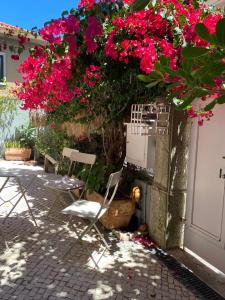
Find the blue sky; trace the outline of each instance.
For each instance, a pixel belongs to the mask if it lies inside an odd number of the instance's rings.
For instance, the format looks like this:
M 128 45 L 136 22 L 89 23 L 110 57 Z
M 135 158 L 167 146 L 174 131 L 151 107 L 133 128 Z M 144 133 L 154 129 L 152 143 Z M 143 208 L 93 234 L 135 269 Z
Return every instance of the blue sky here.
M 53 18 L 56 18 L 60 16 L 62 11 L 67 10 L 73 7 L 77 7 L 78 0 L 18 0 L 5 0 L 1 2 L 0 11 L 0 21 L 13 25 L 17 25 L 21 27 L 26 29 L 30 29 L 33 27 L 37 26 L 38 28 L 42 27 L 45 22 Z

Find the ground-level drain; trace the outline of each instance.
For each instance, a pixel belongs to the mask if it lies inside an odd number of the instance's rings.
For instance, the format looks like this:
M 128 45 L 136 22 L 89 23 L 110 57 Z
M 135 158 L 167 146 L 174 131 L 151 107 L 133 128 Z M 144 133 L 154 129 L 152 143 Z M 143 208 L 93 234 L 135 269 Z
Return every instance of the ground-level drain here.
M 207 300 L 205 299 L 216 300 L 221 300 L 225 299 L 225 298 L 220 295 L 212 289 L 191 272 L 187 267 L 180 263 L 174 258 L 170 255 L 158 248 L 153 248 L 149 251 L 158 257 L 161 262 L 163 262 L 173 274 L 173 276 L 191 291 L 197 298 Z

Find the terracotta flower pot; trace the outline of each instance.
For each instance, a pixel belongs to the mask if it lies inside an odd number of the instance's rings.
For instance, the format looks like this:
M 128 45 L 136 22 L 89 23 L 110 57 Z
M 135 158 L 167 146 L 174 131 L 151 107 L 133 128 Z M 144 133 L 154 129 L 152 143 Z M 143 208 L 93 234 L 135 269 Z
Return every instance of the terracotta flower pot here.
M 29 160 L 31 155 L 31 149 L 25 148 L 6 148 L 5 151 L 5 159 L 7 160 L 24 161 Z

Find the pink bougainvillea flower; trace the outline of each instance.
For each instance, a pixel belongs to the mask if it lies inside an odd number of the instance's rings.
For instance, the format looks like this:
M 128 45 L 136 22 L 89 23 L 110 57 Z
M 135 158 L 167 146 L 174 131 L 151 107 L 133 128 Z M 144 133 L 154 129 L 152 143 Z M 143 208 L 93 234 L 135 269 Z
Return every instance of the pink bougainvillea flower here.
M 91 105 L 93 92 L 104 79 L 104 71 L 109 62 L 121 65 L 128 70 L 136 68 L 134 72 L 141 72 L 148 74 L 155 70 L 155 66 L 161 56 L 167 56 L 171 69 L 177 69 L 181 60 L 181 51 L 184 44 L 192 44 L 202 47 L 208 47 L 208 43 L 197 36 L 194 29 L 197 23 L 201 22 L 207 27 L 210 33 L 215 33 L 216 23 L 223 16 L 216 12 L 207 12 L 205 4 L 200 3 L 197 9 L 190 0 L 187 5 L 179 0 L 165 0 L 157 1 L 154 7 L 150 2 L 147 8 L 137 11 L 124 9 L 113 11 L 114 7 L 109 5 L 114 1 L 106 0 L 81 0 L 78 11 L 76 15 L 70 14 L 52 21 L 41 29 L 39 33 L 47 43 L 43 46 L 34 46 L 29 57 L 23 62 L 19 69 L 22 74 L 23 82 L 17 86 L 15 93 L 23 102 L 23 109 L 40 108 L 50 112 L 63 103 L 76 101 L 81 104 L 90 101 Z M 191 107 L 186 113 L 192 118 L 199 117 L 205 120 L 212 116 L 212 112 L 197 112 Z M 178 92 L 178 98 L 182 99 L 187 90 L 182 84 L 171 89 Z M 179 77 L 171 79 L 168 73 L 162 79 L 167 83 L 179 81 Z M 125 0 L 120 2 L 119 8 L 124 4 L 132 5 L 133 0 Z M 214 78 L 216 88 L 221 87 L 221 78 Z M 18 37 L 20 46 L 24 45 L 26 39 L 22 35 Z M 104 5 L 111 9 L 113 13 L 107 14 Z M 13 54 L 12 59 L 18 60 L 20 56 Z M 80 105 L 81 109 L 86 106 Z
M 20 45 L 24 45 L 28 40 L 26 36 L 20 35 L 18 35 L 18 41 Z
M 98 44 L 94 41 L 95 37 L 101 36 L 103 34 L 103 30 L 101 25 L 94 16 L 90 16 L 86 19 L 88 20 L 88 25 L 84 33 L 84 40 L 87 46 L 87 53 L 92 53 L 98 48 Z
M 94 7 L 95 1 L 96 0 L 81 0 L 79 4 L 78 3 L 78 8 L 86 8 L 88 10 L 92 9 L 93 5 Z
M 11 54 L 11 59 L 17 61 L 19 60 L 19 55 L 13 54 L 12 56 Z
M 80 99 L 80 103 L 89 103 L 89 100 L 86 98 L 84 97 Z
M 204 123 L 203 119 L 199 119 L 201 120 L 198 120 L 198 124 L 199 126 L 203 126 L 203 121 Z

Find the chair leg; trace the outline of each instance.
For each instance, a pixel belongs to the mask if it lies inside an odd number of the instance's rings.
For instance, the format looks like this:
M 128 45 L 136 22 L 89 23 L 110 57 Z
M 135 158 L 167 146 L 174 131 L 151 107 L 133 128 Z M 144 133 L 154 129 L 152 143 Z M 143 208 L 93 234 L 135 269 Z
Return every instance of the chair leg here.
M 77 236 L 78 237 L 78 243 L 79 241 L 84 248 L 83 239 L 82 239 L 86 233 L 87 233 L 94 227 L 101 240 L 101 241 L 104 245 L 105 246 L 97 262 L 96 261 L 93 256 L 91 252 L 88 248 L 85 247 L 86 250 L 89 254 L 96 268 L 100 269 L 99 268 L 98 264 L 105 252 L 105 251 L 110 249 L 110 247 L 102 234 L 96 224 L 96 221 L 92 221 L 85 229 L 80 235 L 77 230 L 72 221 L 72 217 L 71 215 L 68 225 L 70 225 Z M 75 241 L 66 252 L 63 256 L 63 258 L 67 256 L 70 252 L 76 243 L 77 241 Z
M 108 244 L 103 235 L 100 231 L 96 224 L 93 224 L 93 226 L 95 229 L 97 233 L 100 237 L 101 240 L 107 249 L 109 250 L 110 248 L 109 244 Z
M 83 235 L 81 234 L 80 236 L 79 234 L 76 229 L 76 228 L 72 222 L 72 221 L 70 218 L 69 225 L 71 225 L 74 231 L 78 238 L 78 242 L 80 242 L 80 243 L 86 250 L 89 254 L 95 266 L 95 267 L 99 269 L 98 263 L 99 261 L 98 259 L 98 262 L 96 262 L 91 252 L 88 248 L 84 247 L 83 241 L 82 239 Z M 76 245 L 77 241 L 74 241 L 67 251 L 64 254 L 62 258 L 65 258 L 70 252 L 75 245 Z
M 47 217 L 50 217 L 50 215 L 52 212 L 56 203 L 59 202 L 62 204 L 66 204 L 66 200 L 65 202 L 60 198 L 60 194 L 57 190 L 55 193 L 56 193 L 57 197 L 56 196 L 52 204 L 49 209 L 48 214 L 47 212 Z M 68 194 L 67 191 L 66 193 Z

